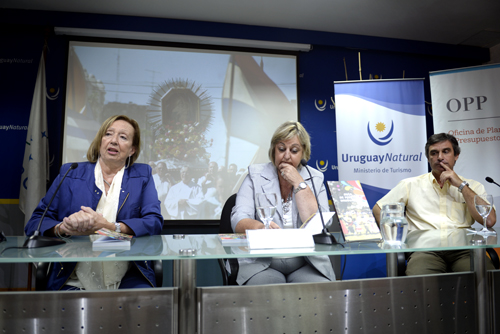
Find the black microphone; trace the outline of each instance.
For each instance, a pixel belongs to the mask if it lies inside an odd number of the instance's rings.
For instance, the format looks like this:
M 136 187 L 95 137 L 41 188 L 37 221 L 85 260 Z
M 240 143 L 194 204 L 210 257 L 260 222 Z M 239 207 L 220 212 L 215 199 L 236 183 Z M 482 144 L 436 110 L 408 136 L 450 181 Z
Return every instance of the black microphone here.
M 300 163 L 301 163 L 301 165 L 305 167 L 309 174 L 311 179 L 311 182 L 313 186 L 314 193 L 317 203 L 320 216 L 323 228 L 323 229 L 322 233 L 317 234 L 313 235 L 313 239 L 316 244 L 329 244 L 327 245 L 337 244 L 337 242 L 334 236 L 329 232 L 328 232 L 326 227 L 324 221 L 320 205 L 318 199 L 317 194 L 311 173 L 309 169 L 308 168 L 307 163 L 305 159 L 302 159 Z
M 76 169 L 78 166 L 78 164 L 73 162 L 61 180 L 41 217 L 37 229 L 31 237 L 27 238 L 23 245 L 23 248 L 35 248 L 51 246 L 58 245 L 65 243 L 65 241 L 57 238 L 43 236 L 39 235 L 42 222 L 45 216 L 61 185 L 67 175 L 72 169 Z
M 496 185 L 500 187 L 500 185 L 494 181 L 491 177 L 486 177 L 485 180 L 490 183 L 494 183 Z

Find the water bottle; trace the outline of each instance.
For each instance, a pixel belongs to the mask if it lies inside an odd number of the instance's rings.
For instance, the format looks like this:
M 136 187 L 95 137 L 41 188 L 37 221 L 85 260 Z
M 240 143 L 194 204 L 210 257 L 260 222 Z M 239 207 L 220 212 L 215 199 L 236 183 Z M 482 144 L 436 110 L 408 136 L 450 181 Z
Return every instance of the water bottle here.
M 394 203 L 388 204 L 382 206 L 380 225 L 381 233 L 385 243 L 387 243 L 390 245 L 401 246 L 406 240 L 408 229 L 408 223 L 404 215 L 405 209 L 405 205 L 402 203 Z

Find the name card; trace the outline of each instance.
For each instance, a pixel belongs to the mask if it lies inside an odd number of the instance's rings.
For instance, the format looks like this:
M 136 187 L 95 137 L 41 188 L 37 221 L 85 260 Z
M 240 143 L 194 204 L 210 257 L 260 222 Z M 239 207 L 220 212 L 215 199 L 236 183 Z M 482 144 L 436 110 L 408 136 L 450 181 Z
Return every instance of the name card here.
M 310 248 L 315 246 L 311 232 L 304 229 L 260 229 L 256 230 L 248 230 L 246 231 L 249 249 L 268 249 L 291 248 Z
M 305 253 L 312 252 L 310 253 L 314 252 L 315 248 L 313 247 L 308 247 L 306 248 L 302 247 L 300 248 L 280 248 L 279 251 L 282 254 L 286 254 L 286 256 L 292 256 L 295 254 L 299 254 L 296 256 L 301 256 Z M 273 256 L 276 251 L 272 249 L 250 249 L 247 251 L 251 254 L 268 255 L 272 254 Z
M 323 230 L 323 224 L 321 218 L 321 215 L 326 226 L 328 227 L 331 224 L 328 224 L 330 220 L 336 212 L 323 212 L 322 215 L 319 212 L 313 215 L 305 222 L 303 224 L 300 228 L 300 229 L 304 229 L 314 235 L 314 234 L 318 234 L 322 232 Z

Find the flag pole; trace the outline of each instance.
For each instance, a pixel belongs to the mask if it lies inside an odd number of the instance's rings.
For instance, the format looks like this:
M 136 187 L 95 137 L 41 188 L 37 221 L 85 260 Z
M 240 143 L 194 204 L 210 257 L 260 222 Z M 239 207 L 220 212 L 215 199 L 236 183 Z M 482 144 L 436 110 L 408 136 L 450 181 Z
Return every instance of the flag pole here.
M 234 83 L 234 77 L 235 63 L 235 59 L 234 55 L 231 55 L 231 70 L 230 91 L 228 105 L 228 115 L 227 117 L 228 123 L 226 135 L 226 139 L 225 160 L 225 167 L 227 171 L 228 165 L 229 152 L 230 144 L 230 136 L 231 132 L 232 116 L 233 99 Z

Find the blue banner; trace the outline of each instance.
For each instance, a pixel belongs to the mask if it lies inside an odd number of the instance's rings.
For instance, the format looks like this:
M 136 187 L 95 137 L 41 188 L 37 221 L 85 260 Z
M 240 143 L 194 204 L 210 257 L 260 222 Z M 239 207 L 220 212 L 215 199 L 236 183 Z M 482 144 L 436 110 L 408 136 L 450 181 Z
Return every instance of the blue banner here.
M 0 190 L 0 204 L 17 204 L 19 196 L 23 159 L 31 106 L 39 62 L 43 44 L 43 38 L 36 36 L 13 35 L 12 37 L 3 37 L 0 53 L 0 71 L 2 79 L 0 86 L 0 114 L 2 115 L 0 123 L 0 141 L 4 143 L 2 154 L 4 162 L 0 167 L 0 174 L 9 176 L 3 178 Z

